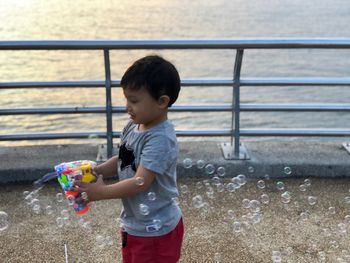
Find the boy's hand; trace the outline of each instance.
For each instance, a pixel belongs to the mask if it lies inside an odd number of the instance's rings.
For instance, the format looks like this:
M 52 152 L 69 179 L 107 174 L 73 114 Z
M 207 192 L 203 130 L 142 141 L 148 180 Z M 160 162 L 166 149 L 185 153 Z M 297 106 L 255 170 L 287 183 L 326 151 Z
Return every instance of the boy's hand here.
M 103 199 L 104 187 L 106 186 L 103 180 L 103 176 L 98 174 L 96 182 L 92 183 L 84 183 L 80 180 L 75 181 L 74 187 L 72 190 L 80 193 L 84 193 L 85 192 L 86 197 L 84 201 L 87 202 L 102 200 Z

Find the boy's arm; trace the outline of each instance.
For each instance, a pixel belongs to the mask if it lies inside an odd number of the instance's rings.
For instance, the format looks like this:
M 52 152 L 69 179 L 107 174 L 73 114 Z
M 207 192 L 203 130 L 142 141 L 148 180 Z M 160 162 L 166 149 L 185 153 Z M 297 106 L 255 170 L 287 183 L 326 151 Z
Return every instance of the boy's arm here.
M 138 168 L 134 177 L 112 184 L 106 185 L 103 181 L 103 177 L 99 176 L 96 183 L 80 183 L 80 184 L 77 190 L 79 192 L 86 192 L 88 197 L 89 201 L 96 201 L 101 200 L 122 198 L 129 197 L 137 194 L 146 190 L 151 184 L 155 178 L 156 174 L 140 165 Z
M 93 171 L 94 169 L 95 174 L 100 175 L 100 174 L 104 176 L 102 177 L 108 177 L 115 176 L 117 175 L 118 167 L 118 156 L 113 156 L 105 162 L 94 167 Z

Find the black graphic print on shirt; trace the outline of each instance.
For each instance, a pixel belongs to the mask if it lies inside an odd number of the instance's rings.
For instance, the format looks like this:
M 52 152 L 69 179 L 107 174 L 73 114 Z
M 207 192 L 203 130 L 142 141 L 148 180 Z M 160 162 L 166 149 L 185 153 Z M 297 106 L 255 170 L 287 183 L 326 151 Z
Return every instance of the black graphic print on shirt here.
M 121 164 L 120 169 L 122 170 L 131 165 L 131 167 L 136 173 L 135 157 L 132 149 L 128 149 L 125 144 L 124 142 L 120 147 L 119 152 L 119 159 L 121 162 Z

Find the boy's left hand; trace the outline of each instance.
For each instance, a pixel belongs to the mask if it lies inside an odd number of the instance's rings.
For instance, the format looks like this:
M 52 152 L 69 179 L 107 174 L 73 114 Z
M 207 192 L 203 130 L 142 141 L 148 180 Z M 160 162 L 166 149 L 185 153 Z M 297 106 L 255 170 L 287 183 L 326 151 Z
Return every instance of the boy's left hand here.
M 87 202 L 96 201 L 103 199 L 102 197 L 103 193 L 104 190 L 103 190 L 106 185 L 103 180 L 103 176 L 98 174 L 96 182 L 92 183 L 84 183 L 80 180 L 76 180 L 74 184 L 73 191 L 81 193 L 85 192 L 87 195 Z

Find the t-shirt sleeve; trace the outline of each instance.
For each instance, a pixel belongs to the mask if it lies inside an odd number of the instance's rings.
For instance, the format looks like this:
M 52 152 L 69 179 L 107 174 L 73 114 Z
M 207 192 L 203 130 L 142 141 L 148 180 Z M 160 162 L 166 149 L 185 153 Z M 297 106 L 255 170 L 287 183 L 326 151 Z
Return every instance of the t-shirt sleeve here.
M 172 140 L 165 135 L 161 134 L 156 134 L 147 139 L 141 153 L 140 164 L 145 168 L 154 172 L 158 174 L 164 174 L 173 164 L 177 162 L 177 158 L 178 150 L 177 142 Z

